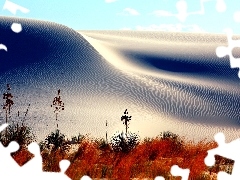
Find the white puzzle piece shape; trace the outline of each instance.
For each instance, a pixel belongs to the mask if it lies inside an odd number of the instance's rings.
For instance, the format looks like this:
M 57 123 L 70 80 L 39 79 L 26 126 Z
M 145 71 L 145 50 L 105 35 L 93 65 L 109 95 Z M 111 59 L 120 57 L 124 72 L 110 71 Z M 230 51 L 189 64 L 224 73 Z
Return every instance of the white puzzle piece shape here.
M 227 173 L 223 172 L 219 172 L 218 175 L 218 180 L 227 180 L 225 179 L 232 180 L 239 179 L 240 175 L 240 163 L 239 159 L 240 145 L 240 139 L 238 139 L 234 140 L 229 143 L 225 143 L 225 137 L 223 133 L 217 133 L 214 137 L 216 142 L 218 143 L 218 147 L 210 150 L 209 149 L 208 154 L 206 157 L 204 161 L 207 166 L 213 166 L 215 163 L 215 155 L 219 155 L 226 158 L 233 160 L 234 160 L 234 163 L 231 175 Z
M 229 47 L 221 46 L 217 47 L 216 51 L 216 55 L 220 58 L 224 57 L 228 55 L 230 60 L 230 67 L 233 68 L 240 68 L 240 58 L 236 58 L 234 57 L 232 52 L 234 48 L 238 47 L 239 49 L 240 45 L 240 40 L 233 40 L 232 37 L 233 34 L 231 29 L 226 29 L 227 34 L 228 46 Z M 239 69 L 238 76 L 240 79 L 240 71 Z

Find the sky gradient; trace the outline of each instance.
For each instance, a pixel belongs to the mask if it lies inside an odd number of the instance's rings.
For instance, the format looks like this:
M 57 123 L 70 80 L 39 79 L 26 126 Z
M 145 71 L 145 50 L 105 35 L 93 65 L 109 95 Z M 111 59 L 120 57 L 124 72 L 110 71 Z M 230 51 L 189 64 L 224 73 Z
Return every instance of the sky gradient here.
M 30 10 L 29 14 L 18 11 L 15 15 L 6 9 L 1 9 L 1 16 L 25 17 L 27 18 L 51 21 L 65 25 L 76 30 L 128 30 L 152 30 L 173 31 L 196 32 L 224 33 L 224 28 L 231 28 L 235 34 L 240 34 L 240 1 L 234 0 L 153 0 L 130 0 L 70 0 L 66 1 L 53 0 L 49 1 L 43 0 L 34 0 L 34 2 L 30 0 L 12 0 L 10 1 Z M 4 7 L 5 0 L 0 0 L 0 7 Z

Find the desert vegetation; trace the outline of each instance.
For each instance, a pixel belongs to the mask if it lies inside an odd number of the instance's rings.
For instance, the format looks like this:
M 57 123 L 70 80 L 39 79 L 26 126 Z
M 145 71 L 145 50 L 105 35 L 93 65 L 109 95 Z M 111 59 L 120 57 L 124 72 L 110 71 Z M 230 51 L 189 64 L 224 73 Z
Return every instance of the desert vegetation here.
M 170 171 L 171 166 L 175 164 L 179 165 L 182 168 L 190 168 L 190 179 L 213 179 L 218 171 L 226 171 L 230 173 L 233 165 L 233 161 L 217 156 L 215 165 L 211 167 L 207 167 L 204 163 L 204 159 L 207 154 L 207 150 L 217 147 L 216 142 L 211 142 L 203 141 L 196 143 L 190 141 L 184 140 L 184 138 L 170 132 L 164 132 L 153 138 L 145 138 L 137 142 L 134 147 L 129 141 L 124 142 L 124 137 L 120 140 L 122 143 L 113 144 L 112 142 L 107 143 L 105 139 L 98 139 L 80 135 L 67 139 L 58 129 L 47 136 L 45 140 L 40 143 L 41 154 L 43 158 L 43 171 L 49 171 L 58 172 L 60 171 L 58 163 L 63 159 L 70 160 L 71 164 L 66 173 L 71 178 L 74 180 L 78 180 L 84 175 L 99 179 L 103 178 L 112 179 L 130 179 L 137 178 L 141 179 L 145 178 L 149 178 L 153 179 L 157 176 L 162 176 L 166 179 L 182 179 L 179 177 L 175 177 L 171 176 Z M 25 145 L 12 155 L 18 163 L 22 165 L 32 158 L 31 154 L 27 150 Z M 20 140 L 16 139 L 17 143 Z
M 176 164 L 182 168 L 190 168 L 190 179 L 210 179 L 216 179 L 216 173 L 220 171 L 225 171 L 230 173 L 234 162 L 223 157 L 217 156 L 215 165 L 211 167 L 207 167 L 204 162 L 208 150 L 218 147 L 216 143 L 205 140 L 196 143 L 191 141 L 171 132 L 167 131 L 161 133 L 157 136 L 152 138 L 146 137 L 141 139 L 139 135 L 133 132 L 127 131 L 130 124 L 131 117 L 126 109 L 121 119 L 125 128 L 125 132 L 117 133 L 111 136 L 109 143 L 106 135 L 106 139 L 102 138 L 93 138 L 89 136 L 79 134 L 71 138 L 67 138 L 58 128 L 53 132 L 46 136 L 46 138 L 39 143 L 39 145 L 43 159 L 43 170 L 56 172 L 60 171 L 59 166 L 59 162 L 63 159 L 69 160 L 71 164 L 66 173 L 72 180 L 79 180 L 83 175 L 87 175 L 93 178 L 121 179 L 126 180 L 136 178 L 142 179 L 147 178 L 153 179 L 157 176 L 162 176 L 166 179 L 182 179 L 179 177 L 173 177 L 170 173 L 171 166 Z M 18 142 L 20 146 L 19 150 L 11 155 L 22 166 L 34 157 L 27 151 L 27 145 L 36 140 L 36 137 L 29 126 L 23 123 L 11 123 L 6 129 L 0 133 L 0 140 L 4 146 L 8 146 L 9 142 L 14 141 Z M 57 105 L 60 110 L 55 107 L 54 113 L 59 113 L 63 108 L 63 104 L 56 104 L 57 100 L 60 100 L 60 91 L 59 89 L 57 98 L 53 105 Z M 6 101 L 6 122 L 11 109 L 7 104 L 8 101 L 13 106 L 13 100 Z M 58 123 L 57 114 L 56 116 L 56 123 Z M 11 94 L 10 98 L 14 97 Z

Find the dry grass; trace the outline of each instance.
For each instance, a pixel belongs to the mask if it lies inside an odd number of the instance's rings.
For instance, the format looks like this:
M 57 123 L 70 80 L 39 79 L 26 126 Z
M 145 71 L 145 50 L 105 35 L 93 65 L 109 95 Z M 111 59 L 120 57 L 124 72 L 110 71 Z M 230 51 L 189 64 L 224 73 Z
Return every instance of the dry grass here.
M 111 146 L 101 139 L 93 139 L 86 137 L 73 140 L 64 140 L 56 149 L 51 146 L 42 146 L 41 152 L 43 159 L 43 170 L 46 171 L 60 172 L 59 163 L 62 159 L 66 159 L 70 160 L 71 164 L 66 173 L 71 178 L 74 180 L 79 180 L 83 175 L 87 175 L 93 178 L 121 179 L 146 178 L 154 179 L 157 176 L 162 176 L 166 179 L 182 179 L 179 177 L 175 177 L 171 176 L 170 171 L 171 166 L 175 164 L 179 165 L 182 168 L 190 168 L 190 179 L 213 179 L 209 174 L 214 174 L 224 169 L 225 165 L 232 167 L 233 162 L 218 156 L 216 158 L 216 163 L 214 167 L 207 167 L 203 162 L 208 150 L 217 147 L 216 142 L 207 142 L 206 140 L 196 143 L 185 140 L 176 135 L 175 137 L 171 136 L 166 137 L 160 136 L 153 138 L 147 138 L 141 141 L 135 148 L 128 152 L 114 151 Z M 21 165 L 25 164 L 33 156 L 26 150 L 25 146 L 21 146 L 20 150 L 13 155 L 16 161 Z M 75 150 L 71 150 L 74 145 Z
M 57 165 L 60 160 L 65 158 L 71 161 L 71 164 L 66 174 L 74 180 L 80 179 L 84 174 L 94 178 L 101 179 L 99 178 L 116 179 L 150 178 L 152 179 L 160 175 L 165 177 L 165 179 L 182 179 L 179 177 L 175 177 L 171 176 L 170 171 L 171 166 L 175 164 L 179 165 L 182 168 L 189 168 L 191 173 L 190 174 L 190 179 L 210 179 L 210 173 L 216 173 L 220 170 L 216 168 L 219 164 L 211 168 L 207 167 L 204 163 L 204 159 L 207 154 L 207 150 L 217 147 L 217 143 L 213 142 L 202 141 L 198 143 L 194 143 L 189 141 L 184 141 L 179 138 L 176 139 L 156 137 L 151 139 L 146 139 L 138 144 L 134 149 L 129 152 L 117 152 L 113 151 L 110 145 L 99 143 L 100 140 L 93 140 L 89 138 L 86 138 L 82 141 L 78 143 L 78 149 L 73 152 L 67 151 L 69 150 L 52 152 L 47 156 L 43 156 L 44 160 L 44 167 L 49 167 L 50 163 L 52 168 L 47 170 L 55 170 L 52 166 Z

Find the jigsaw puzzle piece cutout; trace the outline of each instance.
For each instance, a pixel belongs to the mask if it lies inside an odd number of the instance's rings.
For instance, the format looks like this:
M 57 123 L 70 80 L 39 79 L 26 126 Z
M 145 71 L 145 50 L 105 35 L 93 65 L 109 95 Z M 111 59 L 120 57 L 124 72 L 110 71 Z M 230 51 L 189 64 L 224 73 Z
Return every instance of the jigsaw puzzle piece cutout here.
M 4 163 L 0 163 L 0 169 L 1 179 L 7 178 L 8 180 L 11 175 L 11 178 L 13 178 L 16 176 L 11 172 L 17 172 L 14 174 L 16 174 L 20 171 L 20 167 L 16 161 L 12 158 L 11 153 L 16 152 L 19 148 L 19 144 L 17 142 L 13 141 L 12 142 L 11 141 L 7 147 L 4 147 L 1 142 L 0 145 L 0 156 L 1 162 L 5 162 Z
M 40 148 L 38 144 L 36 142 L 32 142 L 32 143 L 28 145 L 28 151 L 34 155 L 35 156 L 24 165 L 21 168 L 22 171 L 24 172 L 41 173 L 42 171 L 42 157 L 40 152 Z
M 216 55 L 220 58 L 224 57 L 228 55 L 230 60 L 230 67 L 233 68 L 240 68 L 240 58 L 236 58 L 234 57 L 232 52 L 234 48 L 239 47 L 240 47 L 240 40 L 234 40 L 232 39 L 233 33 L 231 29 L 225 29 L 225 30 L 227 34 L 228 45 L 227 47 L 223 46 L 220 46 L 216 48 Z M 239 69 L 238 76 L 240 79 L 240 71 Z
M 186 19 L 188 15 L 187 10 L 188 6 L 186 1 L 184 0 L 179 0 L 176 4 L 176 6 L 178 13 L 176 16 L 181 22 L 184 22 Z
M 65 172 L 68 168 L 70 165 L 70 161 L 66 160 L 62 160 L 59 162 L 59 166 L 61 171 L 59 172 L 64 173 L 65 173 Z
M 226 46 L 220 46 L 216 48 L 216 55 L 220 58 L 222 58 L 231 53 L 231 52 L 230 48 L 224 47 Z
M 43 172 L 41 175 L 41 176 L 46 178 L 47 179 L 51 179 L 66 180 L 71 180 L 66 174 L 65 176 L 65 172 L 70 165 L 70 162 L 67 160 L 62 160 L 59 162 L 60 172 L 61 173 L 51 172 Z
M 0 128 L 0 132 L 4 130 L 4 128 L 5 130 L 8 125 L 9 124 L 5 123 L 1 125 Z
M 66 180 L 70 180 L 70 178 L 64 174 L 67 169 L 70 165 L 70 163 L 68 160 L 64 160 L 60 161 L 59 166 L 61 171 L 60 173 L 52 172 L 43 172 L 42 167 L 42 157 L 40 153 L 40 149 L 39 145 L 35 142 L 32 142 L 28 147 L 29 152 L 33 154 L 34 156 L 34 158 L 33 158 L 27 162 L 23 167 L 22 165 L 21 172 L 20 177 L 21 177 L 28 180 L 37 179 L 51 179 Z
M 2 143 L 0 143 L 0 156 L 1 162 L 5 162 L 4 163 L 0 163 L 0 175 L 1 179 L 25 179 L 25 176 L 21 176 L 21 168 L 16 161 L 12 158 L 11 153 L 13 153 L 20 149 L 18 148 L 20 147 L 18 143 L 14 141 L 11 141 L 7 147 L 4 147 Z M 8 125 L 7 123 L 0 125 L 0 132 L 4 130 Z
M 218 147 L 210 150 L 209 149 L 208 154 L 204 160 L 206 165 L 209 166 L 213 166 L 215 163 L 215 155 L 219 155 L 226 158 L 233 160 L 234 160 L 234 163 L 231 175 L 227 174 L 228 173 L 222 172 L 218 173 L 219 178 L 222 179 L 232 179 L 239 178 L 240 176 L 240 163 L 239 159 L 240 143 L 240 139 L 238 139 L 234 140 L 229 143 L 225 143 L 225 137 L 223 133 L 217 133 L 214 137 L 216 142 L 218 143 Z
M 189 169 L 183 169 L 176 165 L 173 165 L 171 168 L 171 174 L 174 176 L 181 176 L 182 178 L 182 180 L 188 180 L 189 175 L 190 171 Z
M 155 180 L 165 180 L 165 178 L 161 176 L 158 176 L 153 179 Z
M 217 179 L 220 180 L 238 180 L 239 178 L 240 177 L 235 177 L 225 172 L 219 172 L 217 176 Z
M 18 10 L 22 12 L 23 13 L 28 13 L 29 11 L 30 10 L 26 8 L 12 2 L 8 0 L 6 0 L 4 5 L 3 8 L 4 9 L 8 10 L 9 11 L 13 14 L 16 15 L 16 14 Z M 12 31 L 16 33 L 18 33 L 22 31 L 22 27 L 21 24 L 17 23 L 13 23 L 11 26 Z
M 224 0 L 217 0 L 216 5 L 216 10 L 219 12 L 225 12 L 226 10 L 226 5 Z
M 89 176 L 85 175 L 79 180 L 92 180 Z
M 188 180 L 190 172 L 190 170 L 188 169 L 183 169 L 181 168 L 177 165 L 173 165 L 171 168 L 171 174 L 174 176 L 181 176 L 182 178 L 182 180 Z M 156 176 L 154 180 L 165 180 L 165 178 L 161 176 Z
M 18 33 L 22 31 L 22 25 L 18 23 L 13 23 L 11 26 L 12 31 L 16 33 Z
M 236 11 L 234 14 L 234 18 L 235 22 L 239 23 L 240 21 L 240 11 Z
M 7 51 L 7 48 L 4 44 L 0 44 L 0 49 Z
M 215 163 L 215 158 L 214 156 L 218 154 L 225 154 L 225 152 L 224 152 L 226 148 L 225 137 L 223 133 L 219 133 L 215 134 L 214 138 L 218 145 L 218 147 L 211 150 L 207 150 L 208 154 L 204 160 L 205 164 L 208 166 L 213 166 Z M 222 156 L 224 155 L 221 155 Z
M 13 14 L 16 15 L 16 13 L 18 10 L 22 12 L 23 13 L 28 13 L 29 11 L 30 10 L 26 8 L 16 4 L 8 0 L 6 0 L 4 5 L 3 8 L 4 9 L 8 10 L 9 11 Z
M 27 171 L 21 171 L 20 177 L 25 180 L 40 180 L 44 179 L 49 180 L 47 179 L 52 180 L 54 179 L 59 180 L 71 180 L 65 173 L 70 164 L 71 163 L 67 160 L 62 160 L 61 162 L 60 160 L 59 166 L 61 171 L 59 172 L 45 172 L 41 171 L 34 172 L 34 173 L 30 171 L 26 172 Z M 42 161 L 41 164 L 42 166 Z
M 214 137 L 216 142 L 218 143 L 218 147 L 210 150 L 208 151 L 208 155 L 205 159 L 205 164 L 208 165 L 212 164 L 210 160 L 213 159 L 212 156 L 214 157 L 214 155 L 219 155 L 229 159 L 236 160 L 238 159 L 238 157 L 240 149 L 240 139 L 236 139 L 228 143 L 225 143 L 225 137 L 223 133 L 217 133 Z

